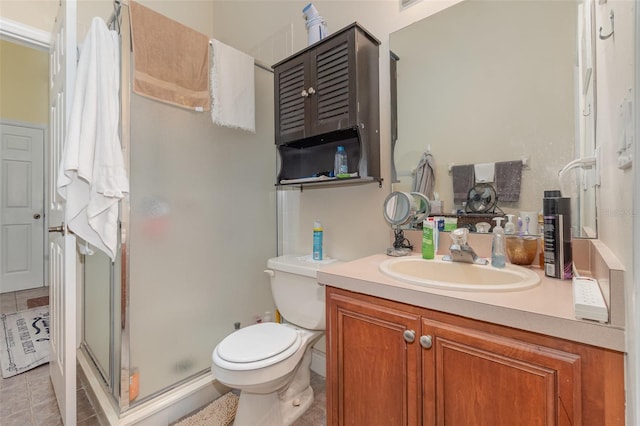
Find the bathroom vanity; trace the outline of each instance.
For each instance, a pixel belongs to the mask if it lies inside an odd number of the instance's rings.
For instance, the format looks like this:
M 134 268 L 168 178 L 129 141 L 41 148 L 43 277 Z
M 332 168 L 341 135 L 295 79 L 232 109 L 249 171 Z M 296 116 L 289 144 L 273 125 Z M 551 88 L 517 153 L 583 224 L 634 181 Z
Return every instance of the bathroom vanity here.
M 432 424 L 471 425 L 541 424 L 550 425 L 624 425 L 624 327 L 574 319 L 571 282 L 547 278 L 537 269 L 542 281 L 535 288 L 510 292 L 484 292 L 456 291 L 424 287 L 395 280 L 380 272 L 379 265 L 389 257 L 383 255 L 375 255 L 325 269 L 318 273 L 318 281 L 326 286 L 327 326 L 327 425 L 361 424 L 408 425 Z

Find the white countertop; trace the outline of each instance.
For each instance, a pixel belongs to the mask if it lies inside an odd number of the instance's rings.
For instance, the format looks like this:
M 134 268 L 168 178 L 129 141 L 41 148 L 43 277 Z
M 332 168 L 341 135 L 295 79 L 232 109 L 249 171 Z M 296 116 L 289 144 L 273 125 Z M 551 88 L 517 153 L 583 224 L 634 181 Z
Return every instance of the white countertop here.
M 574 317 L 572 281 L 547 278 L 539 268 L 532 268 L 541 278 L 541 283 L 533 288 L 519 291 L 499 292 L 480 292 L 447 290 L 420 286 L 396 280 L 380 272 L 378 264 L 390 258 L 382 253 L 349 262 L 328 266 L 317 272 L 318 283 L 355 292 L 383 298 L 421 307 L 520 329 L 623 352 L 625 347 L 624 330 L 610 325 L 584 320 L 579 320 Z

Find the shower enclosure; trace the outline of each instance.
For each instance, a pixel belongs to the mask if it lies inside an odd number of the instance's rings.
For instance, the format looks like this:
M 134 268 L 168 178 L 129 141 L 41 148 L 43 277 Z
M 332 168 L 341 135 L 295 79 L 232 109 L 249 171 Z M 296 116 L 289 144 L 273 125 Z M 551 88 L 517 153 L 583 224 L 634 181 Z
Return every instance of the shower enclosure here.
M 121 138 L 130 180 L 130 196 L 121 203 L 120 249 L 115 264 L 99 253 L 84 258 L 83 319 L 82 351 L 92 360 L 94 374 L 121 413 L 196 377 L 209 373 L 212 350 L 219 341 L 233 331 L 236 323 L 247 326 L 266 311 L 274 311 L 267 275 L 263 272 L 268 258 L 277 254 L 275 167 L 276 163 L 273 136 L 273 75 L 256 67 L 256 134 L 218 127 L 212 124 L 209 113 L 194 112 L 154 101 L 132 93 L 130 87 L 132 65 L 128 7 L 124 3 L 116 17 L 121 38 L 122 75 L 121 94 Z

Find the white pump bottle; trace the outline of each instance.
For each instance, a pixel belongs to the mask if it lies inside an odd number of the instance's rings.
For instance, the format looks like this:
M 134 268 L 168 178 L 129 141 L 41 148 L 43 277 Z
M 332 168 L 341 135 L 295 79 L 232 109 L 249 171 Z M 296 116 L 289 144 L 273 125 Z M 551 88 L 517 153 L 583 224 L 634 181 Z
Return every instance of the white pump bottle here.
M 505 218 L 497 217 L 493 219 L 496 223 L 493 230 L 492 250 L 491 259 L 491 266 L 498 268 L 505 268 L 505 241 L 504 243 L 505 235 L 504 230 L 501 226 L 501 221 Z

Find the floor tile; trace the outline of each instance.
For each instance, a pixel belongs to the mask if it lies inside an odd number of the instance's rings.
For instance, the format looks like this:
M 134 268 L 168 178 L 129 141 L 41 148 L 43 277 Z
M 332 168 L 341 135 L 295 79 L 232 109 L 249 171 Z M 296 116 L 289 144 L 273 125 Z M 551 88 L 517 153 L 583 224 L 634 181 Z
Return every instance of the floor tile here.
M 4 426 L 30 426 L 34 425 L 32 416 L 31 409 L 26 409 L 5 417 L 0 417 L 0 423 Z
M 54 399 L 38 404 L 34 404 L 32 408 L 35 426 L 54 426 L 62 423 L 60 414 L 58 408 L 57 401 Z
M 77 391 L 76 395 L 77 401 L 77 422 L 82 421 L 87 419 L 95 415 L 95 411 L 91 403 L 84 390 L 82 389 Z
M 17 391 L 13 390 L 10 392 L 3 390 L 1 394 L 2 399 L 2 403 L 0 406 L 0 419 L 4 418 L 24 410 L 28 410 L 30 406 L 29 397 L 28 393 L 26 390 L 22 391 Z
M 7 314 L 13 313 L 17 312 L 17 306 L 16 302 L 15 293 L 4 293 L 0 294 L 0 313 Z
M 77 426 L 101 426 L 101 424 L 98 419 L 97 415 L 93 415 L 93 416 L 84 420 L 80 421 L 78 421 Z
M 28 299 L 40 297 L 49 294 L 49 287 L 39 287 L 39 288 L 20 291 L 15 293 L 17 309 L 20 311 L 28 309 L 27 303 L 26 303 Z
M 37 383 L 29 383 L 29 394 L 32 405 L 39 404 L 53 400 L 55 401 L 55 395 L 53 387 L 49 378 L 48 377 L 44 379 Z
M 15 387 L 19 387 L 26 391 L 27 387 L 26 377 L 23 373 L 9 378 L 4 379 L 4 378 L 0 379 L 0 392 L 4 391 L 5 389 L 10 390 Z

